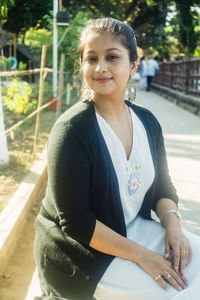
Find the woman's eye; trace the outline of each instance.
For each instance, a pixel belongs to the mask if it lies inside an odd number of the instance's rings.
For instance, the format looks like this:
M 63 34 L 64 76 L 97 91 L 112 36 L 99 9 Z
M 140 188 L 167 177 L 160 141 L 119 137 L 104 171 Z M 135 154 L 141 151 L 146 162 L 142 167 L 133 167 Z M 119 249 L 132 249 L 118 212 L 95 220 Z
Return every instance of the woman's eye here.
M 114 55 L 109 55 L 107 58 L 107 60 L 114 60 L 118 58 L 118 56 Z
M 85 60 L 87 60 L 87 62 L 91 63 L 96 61 L 96 57 L 89 57 Z

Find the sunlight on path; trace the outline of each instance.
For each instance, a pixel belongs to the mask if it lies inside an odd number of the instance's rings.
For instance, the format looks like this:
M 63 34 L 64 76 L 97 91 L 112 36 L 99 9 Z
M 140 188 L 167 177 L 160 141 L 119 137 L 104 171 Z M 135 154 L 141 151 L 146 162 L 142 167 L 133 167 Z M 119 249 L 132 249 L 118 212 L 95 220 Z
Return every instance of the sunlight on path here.
M 137 94 L 136 103 L 150 109 L 158 119 L 162 127 L 164 135 L 170 173 L 174 184 L 177 190 L 180 199 L 179 206 L 183 219 L 183 224 L 184 228 L 192 232 L 200 235 L 200 118 L 185 110 L 177 106 L 156 94 L 151 92 L 148 93 L 137 89 Z

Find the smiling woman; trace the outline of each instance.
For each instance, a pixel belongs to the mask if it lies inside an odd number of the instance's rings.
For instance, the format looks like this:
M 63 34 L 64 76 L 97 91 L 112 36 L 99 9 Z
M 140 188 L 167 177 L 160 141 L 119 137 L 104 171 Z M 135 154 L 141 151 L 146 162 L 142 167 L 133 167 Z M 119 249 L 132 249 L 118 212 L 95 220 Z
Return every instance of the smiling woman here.
M 43 295 L 40 299 L 101 300 L 117 300 L 148 299 L 151 292 L 151 299 L 178 299 L 185 300 L 198 298 L 200 275 L 199 269 L 200 261 L 200 238 L 182 231 L 177 210 L 178 197 L 169 176 L 162 132 L 160 125 L 154 115 L 146 109 L 124 100 L 125 92 L 137 67 L 137 53 L 136 42 L 133 30 L 126 24 L 114 19 L 104 18 L 91 21 L 82 32 L 79 45 L 81 68 L 85 85 L 90 92 L 88 99 L 73 106 L 58 119 L 51 132 L 48 145 L 48 186 L 36 224 L 35 255 Z M 162 224 L 151 219 L 151 209 L 162 219 Z
M 91 32 L 87 37 L 88 42 L 86 42 L 82 52 L 82 68 L 84 80 L 87 85 L 89 89 L 93 91 L 93 97 L 98 98 L 95 102 L 96 104 L 105 101 L 105 96 L 107 96 L 118 99 L 120 94 L 123 100 L 129 77 L 133 75 L 136 65 L 136 61 L 131 62 L 129 56 L 129 52 L 127 48 L 125 48 L 119 39 L 115 39 L 108 33 L 100 34 L 95 32 Z

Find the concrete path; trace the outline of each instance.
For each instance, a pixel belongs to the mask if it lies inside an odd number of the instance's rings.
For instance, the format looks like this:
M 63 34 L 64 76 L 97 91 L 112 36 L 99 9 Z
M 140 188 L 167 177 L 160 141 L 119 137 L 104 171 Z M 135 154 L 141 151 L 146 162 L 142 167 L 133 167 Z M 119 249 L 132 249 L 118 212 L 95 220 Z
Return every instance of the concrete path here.
M 152 92 L 140 91 L 138 86 L 137 91 L 136 103 L 150 109 L 158 119 L 162 126 L 165 139 L 165 143 L 167 152 L 169 169 L 172 180 L 177 190 L 180 199 L 179 208 L 183 218 L 182 224 L 184 228 L 196 234 L 200 235 L 200 118 L 168 101 L 160 96 Z

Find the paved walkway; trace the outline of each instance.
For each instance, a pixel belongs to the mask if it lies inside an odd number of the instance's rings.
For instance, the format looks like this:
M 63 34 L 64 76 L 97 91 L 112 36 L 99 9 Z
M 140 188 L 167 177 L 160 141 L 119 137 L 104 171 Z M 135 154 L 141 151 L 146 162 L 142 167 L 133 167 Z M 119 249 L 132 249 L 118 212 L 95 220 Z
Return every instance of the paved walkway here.
M 168 159 L 168 163 L 171 176 L 180 198 L 179 206 L 183 219 L 183 226 L 188 230 L 199 235 L 200 235 L 200 118 L 168 101 L 160 96 L 152 92 L 141 91 L 137 87 L 137 92 L 136 103 L 149 109 L 153 112 L 160 122 L 163 130 Z

